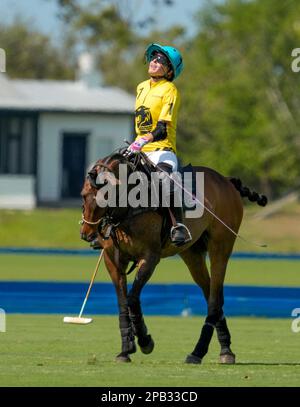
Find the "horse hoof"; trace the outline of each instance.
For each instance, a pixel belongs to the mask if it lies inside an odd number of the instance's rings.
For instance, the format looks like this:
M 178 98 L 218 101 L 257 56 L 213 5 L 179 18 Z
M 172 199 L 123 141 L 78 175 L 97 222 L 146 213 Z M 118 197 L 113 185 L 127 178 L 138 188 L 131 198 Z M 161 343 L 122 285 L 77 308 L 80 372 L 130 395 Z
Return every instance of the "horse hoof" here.
M 142 353 L 146 354 L 150 354 L 153 350 L 155 345 L 153 340 L 151 336 L 152 335 L 147 335 L 148 342 L 147 345 L 140 346 L 142 345 L 139 343 L 140 348 L 142 352 Z
M 235 364 L 235 354 L 231 353 L 226 353 L 228 354 L 221 354 L 220 357 L 220 363 L 223 364 Z
M 124 354 L 120 353 L 120 354 L 116 356 L 115 360 L 116 362 L 127 363 L 131 362 L 131 361 L 130 357 L 126 354 Z
M 185 363 L 190 364 L 201 364 L 202 359 L 201 358 L 194 355 L 193 354 L 189 354 L 186 358 Z

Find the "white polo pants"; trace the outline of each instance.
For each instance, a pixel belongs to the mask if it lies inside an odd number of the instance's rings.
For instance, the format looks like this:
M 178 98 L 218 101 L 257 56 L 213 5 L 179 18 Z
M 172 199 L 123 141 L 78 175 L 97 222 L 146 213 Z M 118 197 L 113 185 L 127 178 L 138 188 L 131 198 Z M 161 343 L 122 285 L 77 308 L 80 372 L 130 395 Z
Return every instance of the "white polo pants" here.
M 177 171 L 178 165 L 177 157 L 175 153 L 171 151 L 154 151 L 152 152 L 145 152 L 145 153 L 150 160 L 156 165 L 163 162 L 168 164 L 172 166 L 172 172 L 173 172 Z

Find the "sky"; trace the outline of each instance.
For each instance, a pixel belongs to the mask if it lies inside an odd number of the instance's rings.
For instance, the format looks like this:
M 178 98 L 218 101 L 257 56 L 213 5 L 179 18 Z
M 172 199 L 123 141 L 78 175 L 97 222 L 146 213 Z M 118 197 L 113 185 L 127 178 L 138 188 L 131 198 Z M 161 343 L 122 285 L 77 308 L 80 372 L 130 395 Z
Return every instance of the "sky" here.
M 16 14 L 32 19 L 36 27 L 46 33 L 51 35 L 54 40 L 58 38 L 58 34 L 60 26 L 57 17 L 56 19 L 57 8 L 55 0 L 0 0 L 0 22 L 11 22 Z M 171 7 L 164 7 L 160 9 L 152 4 L 149 0 L 121 0 L 125 3 L 129 3 L 132 8 L 139 18 L 143 19 L 150 15 L 156 15 L 159 26 L 163 26 L 168 27 L 177 24 L 185 26 L 187 31 L 187 35 L 193 35 L 195 32 L 194 15 L 199 9 L 203 3 L 203 0 L 174 0 L 174 5 Z

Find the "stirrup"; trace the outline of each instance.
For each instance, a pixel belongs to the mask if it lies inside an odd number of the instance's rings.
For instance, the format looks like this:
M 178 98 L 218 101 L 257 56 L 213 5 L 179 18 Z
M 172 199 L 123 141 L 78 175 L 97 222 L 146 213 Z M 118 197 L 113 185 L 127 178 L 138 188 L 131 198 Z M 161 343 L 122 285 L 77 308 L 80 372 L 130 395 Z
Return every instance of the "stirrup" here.
M 172 242 L 173 243 L 178 247 L 183 245 L 191 241 L 193 239 L 189 230 L 185 225 L 181 223 L 177 223 L 177 225 L 176 226 L 172 226 L 170 233 L 170 237 Z M 185 239 L 183 240 L 174 240 L 174 236 L 177 230 L 183 228 L 184 228 L 186 235 Z

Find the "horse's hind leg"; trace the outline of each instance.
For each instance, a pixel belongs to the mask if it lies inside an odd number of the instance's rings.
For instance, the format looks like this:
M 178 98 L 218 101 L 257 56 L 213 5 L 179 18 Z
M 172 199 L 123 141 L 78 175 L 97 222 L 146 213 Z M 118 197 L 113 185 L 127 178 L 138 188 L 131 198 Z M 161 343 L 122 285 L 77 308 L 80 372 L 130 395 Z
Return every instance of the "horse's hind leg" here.
M 223 291 L 223 284 L 228 260 L 231 252 L 232 246 L 230 241 L 222 239 L 221 241 L 211 239 L 208 244 L 208 248 L 211 264 L 211 273 L 210 286 L 208 300 L 208 313 L 198 341 L 192 353 L 187 357 L 186 362 L 189 363 L 201 363 L 202 358 L 206 355 L 213 334 L 214 328 L 218 326 L 218 337 L 222 348 L 221 355 L 231 355 L 231 362 L 229 360 L 230 356 L 227 356 L 227 362 L 223 356 L 223 363 L 229 363 L 234 363 L 234 356 L 230 349 L 230 336 L 226 321 L 223 316 L 223 306 L 224 302 Z
M 199 251 L 196 244 L 185 251 L 180 253 L 180 255 L 184 261 L 188 268 L 195 282 L 202 290 L 206 301 L 208 301 L 210 289 L 210 277 L 206 266 L 205 257 L 206 253 Z
M 209 301 L 210 291 L 210 278 L 206 264 L 205 257 L 207 252 L 201 252 L 201 250 L 197 243 L 195 244 L 185 251 L 179 254 L 180 255 L 188 267 L 191 274 L 194 280 L 202 290 L 205 298 L 207 302 Z M 201 361 L 207 350 L 200 349 L 203 345 L 203 331 L 199 340 L 196 347 L 192 353 L 186 357 L 186 363 L 190 363 L 197 364 L 201 363 Z
M 235 355 L 232 351 L 230 346 L 231 344 L 231 337 L 224 314 L 223 313 L 219 320 L 216 324 L 216 329 L 219 342 L 221 346 L 220 359 L 220 363 L 225 364 L 234 364 L 235 362 Z
M 231 337 L 223 311 L 224 299 L 224 282 L 228 261 L 230 257 L 235 239 L 233 235 L 227 233 L 227 236 L 223 236 L 223 240 L 217 239 L 212 239 L 209 243 L 208 248 L 211 264 L 211 284 L 210 297 L 208 303 L 208 318 L 211 317 L 214 324 L 217 315 L 219 316 L 215 324 L 219 343 L 221 347 L 220 358 L 220 363 L 225 364 L 235 364 L 235 355 L 232 351 L 230 346 L 231 344 Z
M 140 296 L 142 289 L 151 276 L 159 260 L 159 258 L 153 255 L 145 258 L 140 261 L 140 265 L 131 289 L 128 295 L 128 301 L 129 313 L 131 321 L 133 325 L 134 334 L 137 336 L 139 345 L 141 350 L 144 354 L 148 354 L 152 352 L 154 347 L 154 342 L 151 336 L 148 332 L 143 316 L 140 300 Z
M 202 290 L 205 298 L 208 303 L 209 298 L 210 288 L 210 278 L 205 259 L 206 252 L 201 252 L 198 247 L 196 242 L 196 244 L 180 254 L 182 258 L 188 267 L 191 274 L 195 282 Z M 220 363 L 234 363 L 234 355 L 230 349 L 231 339 L 230 333 L 223 313 L 219 320 L 216 324 L 216 329 L 218 337 L 219 342 L 221 347 L 220 358 Z M 198 361 L 195 358 L 194 362 Z M 223 298 L 221 302 L 224 302 Z

